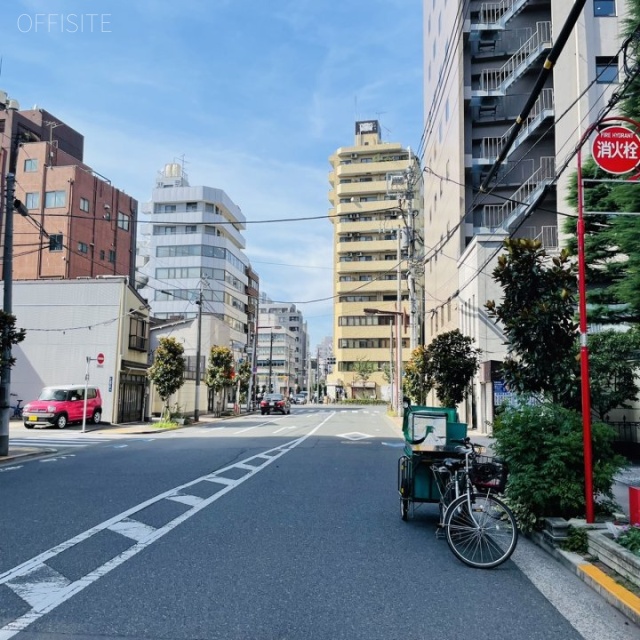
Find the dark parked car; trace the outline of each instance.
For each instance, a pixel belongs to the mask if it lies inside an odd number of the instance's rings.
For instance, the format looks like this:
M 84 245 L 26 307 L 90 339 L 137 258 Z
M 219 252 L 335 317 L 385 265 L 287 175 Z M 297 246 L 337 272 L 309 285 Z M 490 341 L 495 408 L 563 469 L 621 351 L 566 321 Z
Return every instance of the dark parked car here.
M 265 395 L 260 404 L 261 415 L 269 414 L 273 411 L 276 412 L 280 412 L 284 415 L 290 413 L 290 404 L 288 399 L 283 394 L 275 393 Z

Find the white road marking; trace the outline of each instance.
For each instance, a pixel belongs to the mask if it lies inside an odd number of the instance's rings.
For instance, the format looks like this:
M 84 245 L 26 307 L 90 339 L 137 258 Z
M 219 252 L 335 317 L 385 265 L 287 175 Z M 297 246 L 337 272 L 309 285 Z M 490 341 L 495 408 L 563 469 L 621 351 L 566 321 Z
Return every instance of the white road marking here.
M 4 472 L 16 470 L 20 469 L 24 465 L 20 465 L 18 466 L 6 467 L 0 468 L 0 472 Z
M 35 567 L 29 572 L 17 577 L 14 581 L 6 583 L 13 591 L 30 605 L 34 609 L 38 609 L 40 605 L 45 603 L 51 590 L 60 590 L 67 587 L 72 582 L 50 567 L 44 564 Z
M 191 506 L 194 506 L 198 504 L 203 501 L 203 498 L 192 495 L 181 494 L 167 498 L 170 500 Z
M 140 542 L 150 536 L 156 529 L 150 526 L 135 520 L 126 518 L 108 527 L 108 530 L 118 533 L 135 541 Z
M 268 450 L 164 492 L 119 514 L 11 569 L 0 574 L 0 585 L 4 584 L 20 596 L 20 589 L 29 598 L 37 598 L 37 606 L 23 598 L 33 609 L 0 628 L 0 640 L 8 640 L 82 590 L 134 556 L 228 492 L 267 467 L 275 460 L 292 450 L 320 429 L 336 413 L 331 413 L 307 434 L 275 448 Z M 73 582 L 68 581 L 64 576 L 60 578 L 43 568 L 47 560 L 80 543 L 105 529 L 114 530 L 113 526 L 126 520 L 127 524 L 138 525 L 130 516 L 165 499 L 175 498 L 181 491 L 204 480 L 222 481 L 226 486 L 160 528 L 144 533 L 140 530 L 143 539 L 93 571 Z M 249 467 L 248 473 L 235 480 L 222 479 L 218 475 L 240 466 Z M 263 460 L 260 466 L 247 465 L 250 461 L 259 458 Z M 21 589 L 26 577 L 29 589 Z
M 275 434 L 276 434 L 282 431 L 289 430 L 297 428 L 296 426 L 284 426 L 286 427 L 282 427 L 273 432 Z
M 344 438 L 348 440 L 354 441 L 361 440 L 373 437 L 373 436 L 366 434 L 358 432 L 350 432 L 352 433 L 338 434 L 337 433 L 336 437 Z
M 251 430 L 256 428 L 255 426 L 251 426 L 234 432 L 234 435 L 247 432 Z
M 122 445 L 112 445 L 112 448 L 124 448 L 128 447 L 127 443 Z

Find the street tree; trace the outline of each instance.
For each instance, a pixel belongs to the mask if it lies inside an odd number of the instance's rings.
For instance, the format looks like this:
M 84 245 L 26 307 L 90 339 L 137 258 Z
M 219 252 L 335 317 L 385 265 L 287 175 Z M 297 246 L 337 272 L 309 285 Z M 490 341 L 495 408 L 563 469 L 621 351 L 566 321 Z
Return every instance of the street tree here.
M 221 393 L 224 393 L 225 388 L 233 385 L 235 376 L 233 354 L 231 350 L 227 347 L 213 345 L 210 350 L 205 380 L 207 386 L 213 390 L 214 394 L 214 402 L 218 402 Z
M 23 341 L 26 336 L 26 329 L 15 329 L 16 317 L 4 311 L 0 310 L 0 347 L 3 351 L 0 355 L 0 369 L 5 367 L 12 368 L 16 361 L 16 358 L 12 356 L 7 360 L 4 359 L 4 354 L 11 346 L 16 345 Z
M 479 368 L 479 361 L 481 350 L 473 346 L 473 338 L 463 335 L 458 329 L 438 335 L 429 345 L 424 352 L 427 385 L 431 383 L 439 402 L 445 407 L 455 407 L 463 401 L 467 395 L 471 380 Z
M 590 335 L 588 341 L 590 357 L 590 382 L 591 406 L 601 420 L 606 420 L 606 416 L 612 409 L 621 408 L 630 408 L 630 404 L 638 395 L 637 373 L 638 355 L 640 348 L 640 332 L 637 327 L 627 332 L 621 332 L 612 330 L 604 331 Z
M 362 381 L 363 388 L 366 388 L 366 384 L 373 373 L 375 369 L 375 365 L 366 358 L 359 358 L 355 361 L 353 366 L 354 374 L 354 382 Z
M 493 272 L 493 278 L 502 287 L 503 297 L 499 303 L 489 299 L 485 306 L 490 317 L 501 323 L 506 339 L 507 355 L 503 363 L 504 380 L 510 390 L 515 393 L 543 395 L 569 406 L 575 401 L 577 366 L 575 361 L 577 328 L 574 318 L 576 299 L 575 264 L 570 260 L 568 251 L 564 248 L 558 256 L 549 259 L 540 242 L 535 240 L 510 238 L 504 241 L 506 252 L 498 257 L 498 263 Z
M 244 359 L 237 367 L 235 371 L 235 379 L 238 384 L 239 382 L 240 392 L 242 394 L 246 394 L 248 391 L 249 381 L 252 374 L 250 361 L 248 359 Z
M 403 386 L 404 394 L 408 396 L 413 404 L 425 406 L 428 393 L 432 390 L 434 382 L 430 372 L 430 363 L 426 355 L 426 351 L 424 346 L 419 346 L 412 351 L 409 361 L 406 364 L 404 369 Z
M 640 259 L 637 248 L 640 237 L 640 216 L 627 214 L 640 212 L 640 193 L 636 176 L 637 167 L 629 175 L 615 176 L 600 169 L 590 157 L 583 164 L 583 177 L 598 180 L 616 180 L 616 182 L 594 182 L 590 180 L 583 182 L 584 209 L 590 214 L 585 216 L 585 250 L 587 297 L 590 322 L 602 324 L 623 324 L 640 322 Z M 640 78 L 635 76 L 618 105 L 620 115 L 640 121 Z M 623 39 L 635 34 L 640 20 L 640 0 L 626 0 L 627 17 L 624 21 Z M 573 256 L 577 255 L 576 218 L 568 217 L 563 224 L 563 232 L 568 235 L 567 247 Z M 625 57 L 632 65 L 640 58 L 640 42 L 636 36 L 630 43 Z M 577 173 L 571 177 L 568 203 L 577 208 Z M 604 212 L 594 216 L 591 212 Z
M 185 366 L 183 345 L 176 338 L 170 337 L 161 337 L 154 353 L 154 361 L 148 372 L 148 378 L 155 386 L 164 405 L 163 412 L 163 419 L 168 420 L 170 415 L 169 400 L 171 395 L 178 391 L 184 385 L 184 376 Z

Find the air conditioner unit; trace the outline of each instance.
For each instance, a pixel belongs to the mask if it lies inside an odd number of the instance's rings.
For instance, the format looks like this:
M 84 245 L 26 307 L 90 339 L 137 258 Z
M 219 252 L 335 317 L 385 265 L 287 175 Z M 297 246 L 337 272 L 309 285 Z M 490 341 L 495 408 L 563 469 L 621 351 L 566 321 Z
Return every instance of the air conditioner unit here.
M 362 257 L 364 254 L 362 252 L 358 252 L 357 255 L 358 257 Z
M 352 159 L 356 159 L 358 158 L 358 154 L 356 153 L 352 153 L 351 156 Z
M 350 252 L 348 253 L 347 254 L 348 257 L 353 257 L 353 253 Z

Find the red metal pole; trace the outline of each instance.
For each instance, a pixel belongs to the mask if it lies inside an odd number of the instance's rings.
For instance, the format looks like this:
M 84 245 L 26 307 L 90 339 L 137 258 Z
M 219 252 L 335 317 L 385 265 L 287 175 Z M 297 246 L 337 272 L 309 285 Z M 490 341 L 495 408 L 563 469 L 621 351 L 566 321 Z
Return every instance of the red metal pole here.
M 577 159 L 577 183 L 578 205 L 577 240 L 578 245 L 579 289 L 579 317 L 580 339 L 581 385 L 583 428 L 586 518 L 587 523 L 594 523 L 594 506 L 593 483 L 592 454 L 589 360 L 587 340 L 586 274 L 585 243 L 584 210 L 582 172 L 581 143 L 578 148 Z M 587 139 L 594 127 L 590 127 L 586 132 L 583 141 Z

